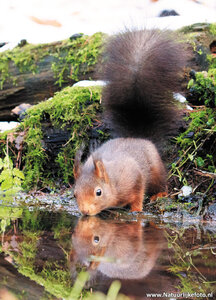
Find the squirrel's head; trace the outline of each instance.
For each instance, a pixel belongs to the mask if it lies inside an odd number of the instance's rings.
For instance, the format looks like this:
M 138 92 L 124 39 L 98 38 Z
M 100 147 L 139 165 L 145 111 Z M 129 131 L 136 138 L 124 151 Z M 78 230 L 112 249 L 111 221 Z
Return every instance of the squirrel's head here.
M 107 208 L 113 206 L 113 198 L 114 194 L 112 188 L 109 177 L 107 173 L 105 165 L 103 161 L 99 159 L 92 158 L 92 162 L 83 166 L 76 164 L 74 168 L 74 175 L 76 182 L 74 190 L 74 194 L 77 200 L 78 205 L 80 210 L 82 214 L 87 215 L 95 215 Z

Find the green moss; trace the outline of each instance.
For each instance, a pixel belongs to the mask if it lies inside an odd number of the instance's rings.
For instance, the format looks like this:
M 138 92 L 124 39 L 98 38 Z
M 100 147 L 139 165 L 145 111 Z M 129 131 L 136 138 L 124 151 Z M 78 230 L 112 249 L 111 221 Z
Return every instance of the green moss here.
M 209 70 L 212 69 L 210 70 L 215 69 L 216 69 L 216 60 L 215 56 L 211 55 L 207 55 L 207 59 L 209 63 Z M 214 77 L 215 78 L 215 73 L 216 71 L 215 70 L 211 71 L 214 73 L 214 75 L 212 74 Z
M 216 132 L 216 60 L 214 56 L 209 54 L 209 45 L 215 37 L 216 29 L 216 24 L 193 24 L 180 30 L 186 33 L 185 38 L 192 46 L 195 52 L 196 52 L 204 57 L 206 61 L 205 67 L 208 67 L 208 71 L 198 72 L 197 71 L 195 79 L 191 79 L 188 84 L 189 94 L 189 101 L 196 105 L 191 113 L 189 113 L 186 119 L 189 124 L 188 129 L 176 138 L 177 144 L 180 149 L 178 152 L 178 159 L 171 165 L 170 177 L 174 176 L 173 183 L 175 182 L 175 188 L 178 181 L 180 189 L 183 183 L 185 185 L 190 185 L 203 193 L 208 194 L 209 200 L 215 196 L 212 196 L 213 186 L 215 184 L 216 162 L 216 146 L 215 142 Z M 203 180 L 205 179 L 205 184 L 200 185 L 199 180 Z M 196 177 L 197 171 L 199 172 L 198 179 Z M 202 173 L 205 177 L 201 177 Z
M 84 36 L 71 41 L 70 39 L 54 44 L 41 44 L 37 45 L 27 44 L 22 47 L 17 46 L 12 50 L 8 50 L 0 53 L 0 89 L 3 89 L 6 80 L 11 84 L 16 85 L 16 77 L 12 77 L 10 70 L 11 67 L 15 66 L 21 74 L 29 73 L 36 74 L 39 70 L 39 65 L 46 57 L 50 56 L 49 60 L 51 63 L 55 78 L 57 78 L 56 84 L 62 86 L 66 79 L 78 80 L 78 78 L 90 70 L 90 67 L 96 64 L 98 57 L 101 52 L 102 44 L 105 35 L 101 33 L 96 33 L 91 36 Z
M 56 53 L 54 54 L 55 60 L 52 64 L 52 69 L 54 73 L 55 78 L 57 78 L 56 84 L 60 86 L 64 83 L 66 78 L 69 78 L 76 81 L 83 75 L 91 70 L 91 66 L 95 65 L 97 63 L 98 57 L 101 54 L 103 41 L 104 41 L 105 35 L 101 33 L 96 33 L 90 37 L 85 35 L 84 35 L 72 41 L 68 41 L 65 47 L 60 47 L 56 49 Z
M 210 24 L 209 28 L 209 32 L 214 36 L 216 36 L 216 23 L 211 23 L 213 24 Z
M 215 107 L 216 105 L 216 70 L 215 68 L 211 68 L 208 72 L 197 72 L 196 75 L 196 80 L 192 79 L 189 81 L 188 86 L 189 89 L 193 89 L 191 91 L 196 97 L 199 102 L 203 101 L 206 106 L 209 107 Z
M 36 45 L 28 44 L 23 47 L 16 47 L 12 50 L 8 50 L 4 52 L 0 53 L 0 88 L 3 89 L 4 84 L 6 80 L 12 81 L 15 86 L 16 83 L 9 71 L 10 65 L 13 63 L 18 69 L 20 73 L 24 73 L 31 72 L 34 74 L 38 71 L 38 64 L 44 57 L 48 55 L 48 51 L 46 49 L 45 51 L 46 45 Z
M 216 68 L 210 68 L 208 72 L 197 72 L 195 80 L 190 80 L 188 87 L 193 96 L 193 100 L 195 100 L 199 106 L 192 111 L 186 119 L 190 122 L 187 130 L 180 135 L 176 140 L 180 147 L 178 161 L 172 164 L 172 175 L 179 179 L 181 183 L 188 185 L 188 181 L 194 185 L 194 178 L 190 178 L 192 173 L 191 173 L 194 168 L 202 172 L 202 171 L 207 172 L 210 183 L 206 187 L 206 194 L 214 184 L 214 174 L 216 174 L 216 146 L 215 142 L 216 132 Z
M 28 189 L 32 187 L 46 186 L 48 184 L 54 186 L 54 180 L 53 171 L 62 182 L 69 183 L 73 178 L 73 160 L 76 152 L 83 142 L 88 142 L 89 138 L 88 133 L 96 118 L 96 114 L 101 113 L 101 107 L 100 103 L 101 95 L 101 87 L 89 87 L 85 88 L 79 87 L 68 87 L 55 94 L 52 99 L 39 103 L 28 110 L 25 118 L 13 134 L 15 136 L 25 132 L 25 137 L 22 152 L 22 163 L 25 176 L 24 187 Z M 43 125 L 48 123 L 50 127 L 67 132 L 68 139 L 58 153 L 51 153 L 55 160 L 52 164 L 52 169 L 49 168 L 50 160 L 50 156 L 48 155 L 46 146 L 43 140 L 46 129 Z M 14 144 L 9 143 L 9 148 L 13 150 Z M 104 137 L 101 131 L 100 134 L 103 140 Z M 6 138 L 5 133 L 4 136 L 0 137 Z M 15 148 L 12 152 L 15 153 Z

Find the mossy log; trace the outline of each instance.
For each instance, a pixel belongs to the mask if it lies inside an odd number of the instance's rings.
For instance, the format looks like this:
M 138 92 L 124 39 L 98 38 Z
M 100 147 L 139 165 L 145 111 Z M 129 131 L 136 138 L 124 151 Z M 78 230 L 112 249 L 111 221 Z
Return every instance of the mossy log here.
M 41 101 L 52 97 L 56 91 L 67 85 L 71 85 L 75 82 L 79 80 L 92 78 L 93 79 L 97 78 L 95 70 L 99 55 L 101 51 L 101 47 L 104 35 L 99 32 L 89 37 L 82 35 L 75 39 L 70 39 L 54 43 L 38 45 L 25 44 L 24 46 L 18 46 L 11 50 L 0 53 L 0 121 L 8 120 L 16 120 L 17 116 L 12 114 L 11 110 L 22 103 L 36 104 Z
M 32 187 L 42 187 L 53 186 L 64 183 L 68 184 L 73 182 L 73 160 L 76 152 L 82 144 L 85 144 L 87 153 L 94 143 L 100 143 L 106 139 L 108 131 L 100 120 L 101 118 L 102 108 L 100 104 L 101 100 L 101 86 L 93 87 L 66 87 L 61 91 L 56 93 L 53 98 L 35 105 L 27 110 L 25 117 L 18 127 L 10 132 L 6 132 L 0 135 L 0 151 L 3 155 L 5 147 L 8 147 L 9 155 L 18 167 L 24 171 L 25 177 L 24 187 L 28 189 Z

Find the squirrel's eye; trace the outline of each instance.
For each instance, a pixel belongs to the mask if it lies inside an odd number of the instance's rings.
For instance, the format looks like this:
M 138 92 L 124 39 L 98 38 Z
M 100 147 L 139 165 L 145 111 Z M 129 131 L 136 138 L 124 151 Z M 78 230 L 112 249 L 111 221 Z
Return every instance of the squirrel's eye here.
M 102 190 L 101 189 L 97 189 L 96 192 L 96 196 L 101 196 L 102 192 Z
M 98 237 L 100 236 L 94 236 L 94 241 L 95 243 L 99 243 L 100 238 Z

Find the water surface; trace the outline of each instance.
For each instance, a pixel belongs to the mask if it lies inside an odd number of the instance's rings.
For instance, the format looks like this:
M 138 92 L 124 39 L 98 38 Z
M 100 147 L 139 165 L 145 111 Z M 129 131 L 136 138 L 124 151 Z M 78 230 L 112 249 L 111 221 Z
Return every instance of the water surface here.
M 190 223 L 164 221 L 157 217 L 150 215 L 131 215 L 113 212 L 95 217 L 81 217 L 77 211 L 68 211 L 64 206 L 53 211 L 46 207 L 42 209 L 30 208 L 2 204 L 0 208 L 1 228 L 0 261 L 0 299 L 7 299 L 8 292 L 12 292 L 19 299 L 67 299 L 71 293 L 72 286 L 81 269 L 89 272 L 90 278 L 85 285 L 86 290 L 107 292 L 112 282 L 117 279 L 122 283 L 120 292 L 133 299 L 216 299 L 216 224 L 196 222 Z

